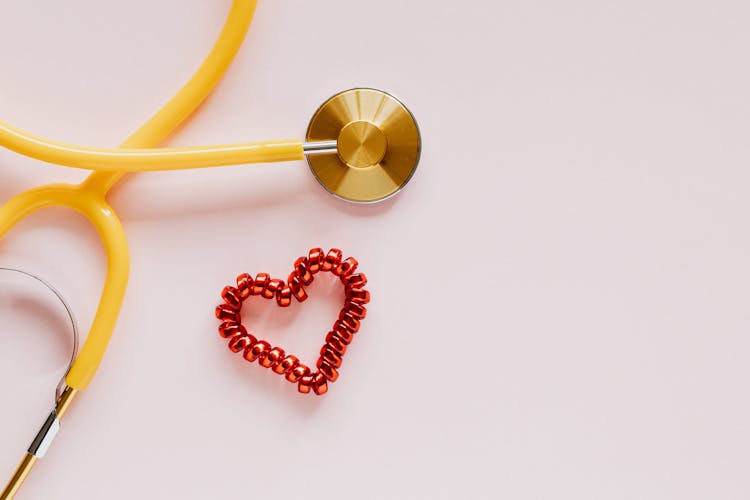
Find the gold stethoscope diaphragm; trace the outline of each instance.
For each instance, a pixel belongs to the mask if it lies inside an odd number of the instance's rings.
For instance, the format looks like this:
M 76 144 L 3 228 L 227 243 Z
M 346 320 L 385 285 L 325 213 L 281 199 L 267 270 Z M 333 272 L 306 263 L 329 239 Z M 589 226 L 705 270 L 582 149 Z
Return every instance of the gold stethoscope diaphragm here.
M 360 203 L 371 203 L 386 199 L 400 191 L 411 179 L 418 165 L 421 149 L 421 137 L 415 118 L 402 102 L 386 92 L 369 88 L 355 88 L 335 95 L 326 101 L 315 113 L 307 129 L 306 142 L 313 144 L 331 143 L 336 145 L 336 154 L 315 154 L 310 150 L 306 156 L 310 169 L 319 183 L 332 194 L 345 200 Z

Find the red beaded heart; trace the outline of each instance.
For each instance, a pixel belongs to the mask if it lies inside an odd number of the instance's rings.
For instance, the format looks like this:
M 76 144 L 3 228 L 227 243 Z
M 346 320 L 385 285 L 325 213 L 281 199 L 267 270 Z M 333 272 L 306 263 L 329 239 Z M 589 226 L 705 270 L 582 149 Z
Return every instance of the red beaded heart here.
M 312 248 L 306 257 L 301 257 L 296 260 L 293 271 L 286 281 L 271 278 L 267 273 L 256 274 L 255 279 L 246 273 L 237 277 L 236 286 L 226 286 L 222 292 L 223 303 L 216 307 L 216 317 L 222 321 L 218 329 L 221 336 L 229 340 L 228 347 L 232 352 L 241 353 L 248 362 L 256 361 L 261 365 L 297 384 L 299 393 L 326 394 L 329 382 L 336 382 L 342 358 L 366 314 L 365 304 L 370 301 L 370 293 L 364 288 L 368 278 L 362 273 L 356 273 L 358 262 L 352 257 L 343 259 L 341 250 L 333 248 L 327 254 L 320 248 Z M 290 307 L 293 298 L 300 302 L 305 301 L 308 297 L 304 287 L 312 283 L 315 275 L 322 271 L 328 271 L 339 277 L 344 285 L 345 303 L 331 331 L 327 334 L 314 372 L 296 357 L 285 353 L 284 349 L 272 346 L 266 341 L 257 339 L 242 324 L 240 312 L 244 301 L 251 296 L 258 296 L 268 299 L 275 298 L 279 307 Z

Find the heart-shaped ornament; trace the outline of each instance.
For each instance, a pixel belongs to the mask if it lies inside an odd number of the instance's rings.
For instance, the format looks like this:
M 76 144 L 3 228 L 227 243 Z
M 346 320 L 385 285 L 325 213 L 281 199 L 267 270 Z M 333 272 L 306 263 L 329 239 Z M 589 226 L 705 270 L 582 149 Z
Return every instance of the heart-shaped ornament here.
M 216 317 L 222 321 L 218 329 L 221 336 L 229 340 L 228 347 L 232 352 L 241 353 L 248 362 L 256 361 L 261 365 L 284 377 L 290 382 L 297 384 L 299 393 L 326 394 L 329 382 L 335 382 L 346 350 L 366 315 L 365 305 L 370 301 L 370 293 L 364 288 L 368 278 L 362 273 L 357 273 L 358 261 L 352 257 L 343 259 L 341 250 L 333 248 L 327 254 L 320 248 L 312 248 L 306 257 L 298 257 L 287 280 L 273 279 L 266 273 L 260 273 L 253 277 L 246 273 L 237 277 L 236 286 L 226 286 L 222 292 L 223 303 L 216 307 Z M 316 274 L 322 271 L 331 272 L 340 278 L 345 288 L 345 301 L 338 318 L 326 336 L 314 372 L 294 355 L 288 354 L 280 347 L 275 347 L 265 340 L 259 340 L 242 325 L 241 312 L 243 302 L 253 296 L 259 296 L 266 299 L 275 299 L 279 307 L 290 307 L 293 298 L 302 303 L 308 298 L 305 287 L 311 284 Z

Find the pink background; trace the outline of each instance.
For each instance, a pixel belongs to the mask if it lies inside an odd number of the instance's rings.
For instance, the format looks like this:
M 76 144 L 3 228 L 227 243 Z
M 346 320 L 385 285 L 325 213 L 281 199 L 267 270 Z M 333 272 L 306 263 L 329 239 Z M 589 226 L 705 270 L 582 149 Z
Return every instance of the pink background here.
M 405 192 L 382 205 L 359 207 L 334 199 L 316 185 L 303 162 L 131 176 L 110 197 L 125 225 L 133 253 L 131 281 L 118 327 L 98 377 L 72 409 L 52 450 L 34 473 L 19 499 L 285 498 L 744 499 L 750 498 L 749 310 L 750 73 L 747 62 L 749 6 L 745 1 L 426 1 L 262 1 L 246 44 L 219 89 L 169 144 L 189 145 L 300 136 L 317 105 L 339 90 L 361 85 L 392 91 L 406 102 L 420 122 L 425 146 L 420 169 Z M 197 66 L 221 27 L 229 0 L 11 1 L 0 2 L 0 117 L 17 125 L 56 139 L 101 146 L 116 145 L 168 98 Z M 336 383 L 325 398 L 302 397 L 279 378 L 231 354 L 216 335 L 213 311 L 220 289 L 243 270 L 285 277 L 296 257 L 314 246 L 340 246 L 370 277 L 374 302 Z M 68 352 L 62 320 L 36 314 L 47 296 L 30 290 L 42 303 L 25 308 L 1 293 L 0 482 L 9 476 L 47 412 Z M 95 235 L 82 219 L 64 210 L 50 210 L 28 220 L 1 242 L 0 263 L 40 273 L 66 293 L 87 332 L 103 281 L 104 263 Z M 248 316 L 255 330 L 311 362 L 341 300 L 332 280 L 319 280 L 308 304 L 282 312 L 263 304 Z M 0 200 L 43 182 L 81 180 L 85 172 L 41 164 L 0 149 Z

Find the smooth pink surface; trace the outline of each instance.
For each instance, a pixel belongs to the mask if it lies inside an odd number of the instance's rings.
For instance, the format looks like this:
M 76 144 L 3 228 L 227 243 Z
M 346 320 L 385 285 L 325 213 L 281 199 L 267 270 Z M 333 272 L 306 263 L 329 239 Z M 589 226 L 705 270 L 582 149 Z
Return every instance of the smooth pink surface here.
M 35 471 L 19 499 L 395 498 L 622 499 L 746 499 L 750 497 L 749 302 L 750 84 L 748 2 L 630 1 L 377 2 L 262 0 L 245 47 L 217 92 L 169 144 L 189 145 L 300 136 L 316 106 L 336 91 L 363 84 L 391 91 L 404 100 L 419 120 L 425 145 L 420 169 L 406 191 L 385 204 L 360 207 L 337 201 L 317 186 L 303 162 L 129 176 L 110 199 L 125 223 L 132 250 L 132 278 L 118 328 L 98 378 L 72 409 L 51 452 Z M 229 0 L 29 1 L 0 2 L 1 118 L 51 138 L 101 146 L 116 145 L 172 94 L 206 54 L 228 10 Z M 222 286 L 243 270 L 285 277 L 296 257 L 314 246 L 337 246 L 360 260 L 374 298 L 361 333 L 347 355 L 340 379 L 323 398 L 301 397 L 278 377 L 231 354 L 217 336 L 212 312 Z M 67 354 L 61 319 L 50 321 L 35 314 L 50 305 L 32 291 L 26 307 L 17 307 L 1 293 L 0 482 L 8 477 L 45 415 Z M 69 297 L 85 330 L 91 321 L 105 267 L 94 233 L 79 217 L 58 209 L 34 216 L 1 242 L 0 265 L 24 267 L 49 279 Z M 248 315 L 256 330 L 312 361 L 340 302 L 333 280 L 314 284 L 310 302 L 281 313 L 266 303 Z M 80 180 L 85 173 L 31 161 L 0 149 L 0 200 L 43 182 Z

